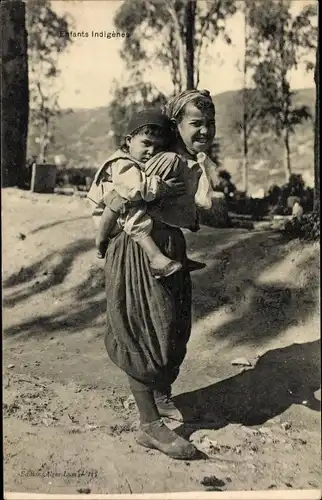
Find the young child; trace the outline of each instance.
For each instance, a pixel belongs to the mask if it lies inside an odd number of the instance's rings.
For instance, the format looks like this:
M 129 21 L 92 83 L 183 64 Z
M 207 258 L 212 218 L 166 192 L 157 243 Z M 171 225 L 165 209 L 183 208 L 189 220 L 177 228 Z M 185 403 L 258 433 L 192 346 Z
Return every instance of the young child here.
M 150 235 L 153 226 L 153 222 L 147 211 L 148 205 L 156 207 L 162 212 L 162 197 L 181 196 L 185 191 L 185 185 L 180 178 L 182 166 L 178 157 L 175 153 L 163 152 L 169 148 L 173 139 L 173 124 L 164 114 L 153 110 L 147 110 L 134 115 L 129 123 L 125 143 L 102 167 L 97 173 L 87 198 L 97 205 L 94 209 L 93 216 L 99 219 L 96 243 L 99 258 L 104 258 L 112 232 L 116 223 L 139 244 L 149 258 L 152 273 L 157 279 L 169 276 L 182 268 L 182 264 L 166 257 L 159 249 Z M 202 264 L 190 261 L 191 267 L 195 269 L 202 268 Z M 191 230 L 197 230 L 199 226 L 195 225 Z

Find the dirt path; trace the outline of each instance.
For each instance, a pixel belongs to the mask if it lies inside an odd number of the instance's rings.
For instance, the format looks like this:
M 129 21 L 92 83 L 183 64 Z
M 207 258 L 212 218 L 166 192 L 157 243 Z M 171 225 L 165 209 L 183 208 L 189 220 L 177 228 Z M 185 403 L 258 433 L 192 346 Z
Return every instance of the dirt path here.
M 5 490 L 53 493 L 74 493 L 81 488 L 88 488 L 94 493 L 126 493 L 211 490 L 310 489 L 321 488 L 320 452 L 320 363 L 318 295 L 319 251 L 318 245 L 282 242 L 279 234 L 202 228 L 200 234 L 187 234 L 189 254 L 207 263 L 207 268 L 193 275 L 194 293 L 193 330 L 187 357 L 174 390 L 187 424 L 177 428 L 178 432 L 191 438 L 208 457 L 197 462 L 176 462 L 156 452 L 144 450 L 135 444 L 136 410 L 127 404 L 128 390 L 123 374 L 107 359 L 103 344 L 105 306 L 102 270 L 95 260 L 91 222 L 87 215 L 84 200 L 60 196 L 34 195 L 14 190 L 3 190 L 4 232 L 3 236 L 4 376 Z M 232 365 L 235 358 L 244 358 L 251 366 Z

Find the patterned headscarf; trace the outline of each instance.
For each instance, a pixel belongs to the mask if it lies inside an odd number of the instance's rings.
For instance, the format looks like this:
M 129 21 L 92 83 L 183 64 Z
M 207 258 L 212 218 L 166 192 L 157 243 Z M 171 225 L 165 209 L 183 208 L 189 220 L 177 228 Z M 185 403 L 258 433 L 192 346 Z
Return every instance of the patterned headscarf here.
M 184 107 L 190 102 L 194 100 L 198 97 L 203 99 L 213 105 L 213 102 L 211 98 L 210 92 L 207 90 L 200 90 L 195 89 L 189 90 L 184 91 L 171 99 L 169 101 L 165 108 L 165 112 L 167 116 L 171 119 L 176 119 L 179 114 Z

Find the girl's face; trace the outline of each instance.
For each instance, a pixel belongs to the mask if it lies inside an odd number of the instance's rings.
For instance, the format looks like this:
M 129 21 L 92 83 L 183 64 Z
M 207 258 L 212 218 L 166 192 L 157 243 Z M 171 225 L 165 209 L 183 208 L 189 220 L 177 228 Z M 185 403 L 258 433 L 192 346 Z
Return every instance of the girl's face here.
M 135 159 L 139 161 L 144 163 L 148 161 L 151 157 L 164 150 L 166 142 L 165 138 L 161 137 L 156 137 L 151 134 L 145 133 L 139 133 L 133 136 L 129 136 L 126 138 L 126 142 L 130 155 Z
M 178 131 L 187 149 L 193 153 L 206 152 L 211 145 L 216 133 L 215 117 L 212 111 L 208 110 L 199 110 L 193 103 L 189 103 L 185 106 L 184 113 L 179 124 L 177 124 Z

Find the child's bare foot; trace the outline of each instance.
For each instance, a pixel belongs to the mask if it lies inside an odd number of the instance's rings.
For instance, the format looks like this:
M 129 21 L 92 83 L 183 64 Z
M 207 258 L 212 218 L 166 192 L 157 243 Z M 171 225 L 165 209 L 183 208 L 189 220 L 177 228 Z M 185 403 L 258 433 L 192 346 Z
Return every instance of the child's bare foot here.
M 156 257 L 150 261 L 151 269 L 153 276 L 157 279 L 167 277 L 173 274 L 178 271 L 182 268 L 182 263 L 169 259 L 162 254 Z

